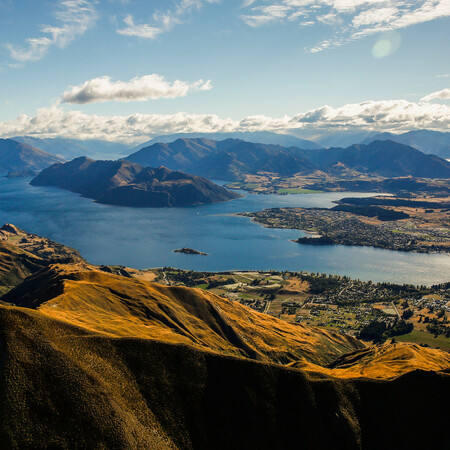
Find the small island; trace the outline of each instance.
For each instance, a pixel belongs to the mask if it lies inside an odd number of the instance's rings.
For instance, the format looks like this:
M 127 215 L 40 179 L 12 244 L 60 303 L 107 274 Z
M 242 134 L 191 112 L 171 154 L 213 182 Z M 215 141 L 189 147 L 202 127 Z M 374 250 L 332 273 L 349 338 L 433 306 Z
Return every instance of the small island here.
M 192 255 L 200 255 L 207 256 L 207 253 L 201 252 L 190 248 L 183 247 L 183 248 L 174 250 L 175 253 L 180 253 Z

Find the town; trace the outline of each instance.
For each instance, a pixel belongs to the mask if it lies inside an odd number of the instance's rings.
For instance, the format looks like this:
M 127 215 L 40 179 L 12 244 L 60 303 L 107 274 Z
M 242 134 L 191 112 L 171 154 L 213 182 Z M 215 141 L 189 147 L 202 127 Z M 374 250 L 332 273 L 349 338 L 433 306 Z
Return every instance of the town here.
M 136 272 L 131 276 L 149 279 L 165 284 L 200 288 L 245 305 L 255 310 L 292 323 L 323 327 L 358 337 L 369 342 L 381 342 L 389 339 L 398 341 L 411 342 L 434 348 L 450 351 L 450 282 L 430 287 L 424 286 L 402 285 L 355 280 L 345 276 L 300 272 L 246 272 L 240 271 L 216 273 L 187 271 L 171 268 L 162 268 Z

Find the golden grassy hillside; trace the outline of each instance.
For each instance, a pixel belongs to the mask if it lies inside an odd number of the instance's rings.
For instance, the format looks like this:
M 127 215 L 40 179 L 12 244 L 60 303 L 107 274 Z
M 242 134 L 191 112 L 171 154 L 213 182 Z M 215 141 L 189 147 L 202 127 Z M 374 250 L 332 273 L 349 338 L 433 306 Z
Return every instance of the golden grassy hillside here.
M 450 373 L 450 353 L 439 350 L 421 347 L 415 344 L 397 343 L 373 346 L 344 355 L 327 367 L 323 367 L 304 360 L 290 364 L 290 367 L 298 368 L 306 371 L 325 374 L 333 377 L 346 378 L 356 378 L 361 377 L 378 379 L 385 379 L 397 377 L 405 373 L 417 370 L 441 372 L 446 372 Z
M 29 275 L 36 272 L 45 266 L 44 262 L 39 258 L 29 253 L 10 243 L 0 241 L 0 294 L 5 293 L 22 282 Z
M 37 309 L 45 315 L 111 337 L 131 337 L 156 339 L 172 343 L 183 343 L 225 354 L 285 364 L 303 358 L 317 364 L 327 364 L 344 354 L 365 347 L 359 341 L 349 336 L 316 328 L 290 324 L 253 310 L 237 303 L 200 290 L 181 287 L 170 287 L 93 270 L 88 270 L 82 265 L 54 265 L 30 277 L 2 299 L 18 306 Z
M 0 449 L 50 448 L 191 449 L 313 449 L 450 448 L 450 436 L 446 431 L 450 398 L 450 356 L 446 353 L 408 344 L 392 344 L 367 348 L 355 338 L 317 328 L 290 324 L 202 290 L 167 286 L 102 271 L 82 261 L 69 264 L 51 264 L 55 260 L 45 258 L 48 243 L 22 242 L 12 230 L 10 238 L 0 242 L 0 280 L 4 286 L 15 286 L 1 300 L 17 306 L 0 306 Z
M 32 309 L 0 306 L 0 327 L 1 333 L 0 360 L 0 449 L 48 448 L 199 449 L 285 449 L 304 448 L 311 449 L 448 448 L 450 439 L 446 429 L 448 417 L 446 413 L 450 399 L 450 376 L 433 372 L 414 371 L 391 380 L 340 379 L 321 374 L 310 376 L 306 372 L 243 358 L 227 357 L 214 352 L 200 350 L 190 345 L 167 343 L 159 340 L 109 337 L 74 326 Z
M 63 263 L 80 263 L 84 261 L 78 251 L 47 239 L 24 231 L 11 224 L 5 224 L 0 229 L 0 294 L 2 295 L 19 284 L 28 276 L 36 272 L 52 263 L 62 262 Z

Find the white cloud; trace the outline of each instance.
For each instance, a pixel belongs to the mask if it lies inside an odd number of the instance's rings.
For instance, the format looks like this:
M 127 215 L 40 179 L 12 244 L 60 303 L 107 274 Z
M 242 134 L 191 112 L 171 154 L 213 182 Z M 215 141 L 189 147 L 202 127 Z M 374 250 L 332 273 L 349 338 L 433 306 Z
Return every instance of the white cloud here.
M 200 9 L 206 4 L 218 3 L 221 0 L 179 0 L 173 8 L 162 11 L 156 11 L 153 15 L 153 24 L 135 24 L 132 15 L 127 15 L 124 20 L 127 27 L 120 29 L 116 29 L 117 33 L 124 35 L 148 39 L 154 39 L 163 32 L 168 32 L 176 25 L 183 23 L 188 15 L 195 11 Z
M 446 88 L 445 89 L 435 92 L 432 93 L 426 96 L 421 99 L 422 102 L 429 102 L 433 100 L 449 100 L 450 98 L 450 89 Z
M 198 114 L 178 113 L 169 115 L 155 114 L 134 114 L 130 116 L 107 116 L 91 115 L 78 111 L 67 111 L 56 105 L 38 110 L 34 117 L 22 115 L 13 120 L 0 123 L 0 135 L 4 137 L 27 135 L 46 137 L 62 136 L 67 138 L 88 139 L 100 139 L 130 142 L 156 135 L 189 132 L 275 131 L 286 132 L 302 129 L 306 130 L 335 129 L 343 130 L 350 129 L 385 131 L 404 131 L 423 128 L 446 131 L 450 128 L 450 106 L 443 104 L 422 101 L 418 103 L 401 100 L 387 100 L 383 101 L 367 101 L 334 108 L 327 105 L 289 117 L 274 118 L 266 116 L 249 116 L 238 121 L 211 114 Z
M 241 16 L 242 20 L 251 27 L 256 27 L 271 23 L 286 23 L 298 20 L 300 25 L 312 22 L 328 25 L 333 28 L 333 37 L 320 42 L 313 47 L 307 50 L 313 53 L 329 48 L 339 46 L 366 36 L 395 30 L 444 17 L 450 16 L 450 0 L 415 0 L 407 2 L 402 0 L 271 0 L 268 5 L 265 1 L 263 5 L 253 2 L 250 6 L 248 13 Z
M 37 37 L 27 38 L 25 46 L 18 46 L 11 44 L 5 44 L 10 54 L 11 58 L 21 63 L 38 60 L 45 56 L 49 49 L 54 46 L 62 49 L 78 36 L 84 34 L 89 27 L 95 21 L 97 14 L 92 2 L 87 0 L 66 0 L 59 3 L 54 15 L 57 25 L 46 25 L 41 28 L 42 36 Z
M 212 89 L 212 85 L 210 80 L 206 81 L 200 80 L 191 84 L 183 81 L 177 80 L 172 83 L 168 82 L 161 75 L 154 74 L 134 78 L 128 82 L 118 81 L 112 81 L 110 77 L 106 76 L 96 78 L 89 80 L 78 86 L 71 87 L 62 94 L 62 101 L 68 103 L 86 104 L 90 103 L 112 101 L 119 101 L 124 102 L 154 100 L 162 98 L 171 99 L 187 95 L 189 91 L 204 91 Z
M 155 39 L 163 30 L 157 27 L 145 24 L 135 25 L 132 15 L 125 16 L 124 23 L 128 26 L 122 29 L 116 29 L 117 33 L 124 35 L 137 37 L 147 39 Z

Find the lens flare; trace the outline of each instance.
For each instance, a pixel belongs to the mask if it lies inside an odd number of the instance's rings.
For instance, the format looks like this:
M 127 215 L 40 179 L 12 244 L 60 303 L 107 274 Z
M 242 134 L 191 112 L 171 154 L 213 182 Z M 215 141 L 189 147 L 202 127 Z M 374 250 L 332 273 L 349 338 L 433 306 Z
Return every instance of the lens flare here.
M 389 32 L 391 33 L 386 33 L 378 37 L 378 38 L 372 49 L 372 53 L 373 57 L 378 59 L 387 57 L 391 55 L 396 52 L 400 45 L 401 41 L 401 37 L 399 33 L 395 32 Z

